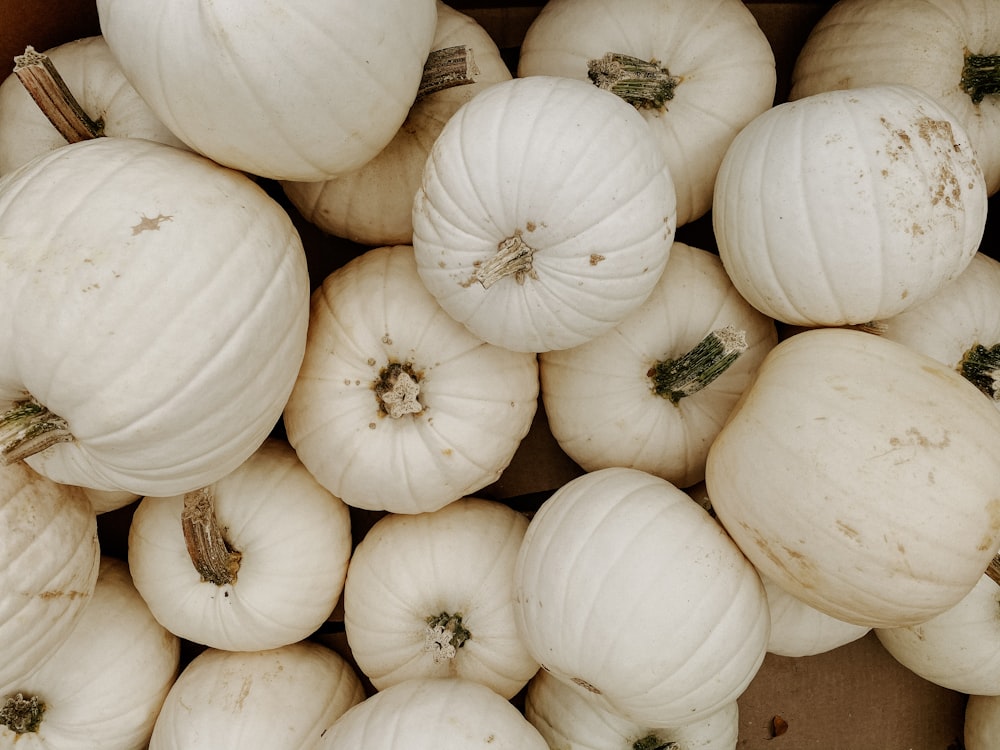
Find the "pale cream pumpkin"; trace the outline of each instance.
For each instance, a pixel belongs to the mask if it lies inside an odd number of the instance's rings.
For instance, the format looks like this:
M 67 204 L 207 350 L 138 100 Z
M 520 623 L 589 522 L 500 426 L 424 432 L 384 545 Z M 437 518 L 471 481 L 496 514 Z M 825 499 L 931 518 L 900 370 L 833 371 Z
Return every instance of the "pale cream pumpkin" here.
M 465 497 L 431 513 L 384 516 L 371 527 L 352 555 L 344 593 L 344 622 L 351 653 L 361 671 L 381 690 L 411 677 L 456 676 L 482 683 L 507 698 L 513 698 L 539 668 L 520 638 L 514 618 L 514 562 L 528 524 L 527 517 L 500 502 Z
M 709 451 L 705 481 L 717 517 L 761 573 L 819 610 L 848 622 L 875 627 L 891 627 L 922 622 L 956 604 L 976 584 L 1000 545 L 1000 454 L 988 446 L 1000 445 L 1000 412 L 990 407 L 978 390 L 953 369 L 893 341 L 854 329 L 824 328 L 793 334 L 772 350 Z
M 992 696 L 970 695 L 968 700 L 964 717 L 964 744 L 965 750 L 992 750 L 1000 744 L 1000 696 Z
M 562 449 L 586 471 L 624 465 L 654 474 L 685 488 L 702 480 L 708 448 L 760 362 L 778 340 L 775 322 L 752 307 L 738 294 L 716 254 L 675 241 L 663 274 L 647 301 L 612 330 L 580 346 L 539 354 L 542 397 L 549 428 Z
M 175 634 L 197 643 L 221 649 L 248 651 L 274 648 L 302 640 L 321 626 L 334 609 L 343 590 L 352 545 L 351 520 L 347 506 L 315 480 L 286 442 L 270 438 L 243 464 L 213 484 L 181 496 L 144 498 L 133 514 L 128 539 L 128 559 L 135 585 L 158 621 Z
M 413 244 L 421 280 L 447 313 L 485 341 L 516 351 L 538 352 L 575 346 L 611 329 L 647 298 L 665 268 L 676 226 L 676 197 L 664 156 L 641 114 L 618 97 L 582 81 L 556 76 L 532 76 L 494 84 L 463 105 L 447 122 L 431 150 L 413 206 Z
M 967 132 L 985 176 L 990 195 L 1000 190 L 1000 5 L 992 0 L 841 0 L 831 6 L 810 31 L 792 69 L 790 98 L 795 99 L 828 90 L 849 88 L 881 83 L 900 83 L 922 89 L 955 115 Z
M 248 177 L 184 150 L 142 139 L 98 138 L 68 145 L 40 156 L 0 180 L 0 309 L 9 323 L 0 335 L 0 405 L 6 412 L 0 438 L 4 461 L 25 459 L 39 472 L 62 483 L 157 496 L 186 492 L 213 482 L 243 462 L 275 427 L 294 382 L 305 348 L 310 282 L 301 239 L 285 210 Z
M 731 139 L 753 118 L 773 105 L 776 86 L 775 58 L 769 41 L 744 3 L 737 0 L 549 0 L 527 30 L 520 48 L 518 76 L 557 75 L 580 79 L 611 90 L 636 107 L 649 124 L 665 156 L 676 190 L 678 227 L 705 215 L 711 206 L 716 173 Z
M 33 673 L 0 695 L 0 746 L 29 750 L 145 750 L 160 708 L 177 675 L 180 662 L 180 640 L 156 622 L 132 583 L 126 562 L 106 556 L 101 561 L 94 593 L 68 637 Z
M 493 483 L 506 468 L 530 426 L 538 404 L 538 369 L 535 354 L 510 351 L 484 342 L 449 316 L 420 282 L 411 246 L 375 247 L 329 275 L 314 295 L 305 359 L 283 415 L 288 439 L 303 463 L 322 484 L 348 504 L 363 509 L 407 513 L 430 512 Z
M 439 1 L 436 32 L 424 78 L 405 120 L 390 143 L 360 169 L 320 182 L 283 182 L 282 187 L 289 200 L 304 218 L 328 233 L 370 246 L 412 243 L 412 199 L 420 184 L 423 168 L 434 141 L 448 119 L 460 106 L 489 85 L 512 78 L 496 44 L 483 27 L 471 17 Z
M 117 0 L 97 0 L 101 31 L 127 78 L 160 119 L 189 147 L 224 165 L 272 179 L 323 180 L 361 167 L 391 141 L 413 103 L 433 38 L 436 21 L 436 0 L 336 0 L 319 4 L 300 0 L 277 5 L 267 0 L 204 4 L 196 0 L 176 0 L 168 5 Z

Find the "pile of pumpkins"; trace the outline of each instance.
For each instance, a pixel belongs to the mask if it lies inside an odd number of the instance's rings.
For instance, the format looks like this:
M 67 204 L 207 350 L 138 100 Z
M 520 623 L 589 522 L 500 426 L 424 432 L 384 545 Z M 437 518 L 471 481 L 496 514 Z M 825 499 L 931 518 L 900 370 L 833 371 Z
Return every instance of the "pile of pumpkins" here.
M 1000 546 L 1000 267 L 982 248 L 990 199 L 1000 188 L 1000 6 L 987 0 L 839 0 L 812 30 L 795 64 L 788 101 L 776 103 L 775 55 L 754 17 L 740 0 L 548 0 L 526 32 L 514 74 L 492 39 L 471 17 L 435 0 L 223 5 L 97 0 L 102 35 L 23 55 L 0 87 L 0 406 L 0 746 L 109 749 L 190 747 L 346 748 L 736 748 L 739 698 L 769 652 L 794 656 L 831 650 L 873 631 L 896 659 L 930 681 L 969 694 L 966 750 L 1000 744 L 999 588 L 988 572 Z M 580 472 L 528 513 L 478 494 L 500 479 L 544 411 L 544 426 Z M 293 215 L 364 249 L 317 280 Z M 126 561 L 101 554 L 96 515 L 132 507 Z M 708 218 L 718 246 L 704 249 L 678 240 L 678 228 Z M 341 612 L 349 655 L 317 642 Z M 373 514 L 363 535 L 351 527 L 360 512 Z

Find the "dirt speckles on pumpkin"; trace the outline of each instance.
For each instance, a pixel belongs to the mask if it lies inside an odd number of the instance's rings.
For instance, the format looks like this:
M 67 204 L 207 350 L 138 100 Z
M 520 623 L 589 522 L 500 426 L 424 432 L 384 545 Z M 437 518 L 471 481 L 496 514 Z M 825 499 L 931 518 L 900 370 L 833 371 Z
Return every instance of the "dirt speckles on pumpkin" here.
M 142 215 L 140 221 L 131 227 L 133 236 L 134 236 L 146 231 L 159 231 L 161 223 L 173 220 L 173 216 L 167 215 L 159 214 L 152 218 Z
M 591 266 L 595 266 L 606 259 L 605 256 L 596 253 L 592 253 L 589 258 L 589 262 Z

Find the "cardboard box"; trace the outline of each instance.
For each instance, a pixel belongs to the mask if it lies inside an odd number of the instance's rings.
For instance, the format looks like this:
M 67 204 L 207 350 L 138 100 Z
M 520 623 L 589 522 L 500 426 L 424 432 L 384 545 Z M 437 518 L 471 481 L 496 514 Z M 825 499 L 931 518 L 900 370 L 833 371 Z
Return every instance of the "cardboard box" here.
M 803 658 L 768 656 L 756 678 L 740 700 L 740 750 L 960 750 L 966 696 L 926 682 L 898 664 L 872 635 L 825 654 Z M 30 3 L 0 0 L 0 55 L 10 60 L 29 44 L 40 50 L 100 31 L 93 0 Z M 581 470 L 560 451 L 540 416 L 504 476 L 480 495 L 501 499 L 530 512 L 553 490 Z M 779 70 L 777 101 L 786 96 L 790 68 L 809 30 L 833 2 L 750 2 L 746 3 L 772 43 Z M 457 0 L 451 4 L 476 19 L 493 36 L 511 66 L 515 66 L 518 44 L 543 3 L 504 3 Z M 316 285 L 339 263 L 365 249 L 321 233 L 298 218 L 291 208 L 310 256 L 310 271 Z M 133 506 L 100 516 L 101 547 L 106 554 L 124 557 L 127 530 Z M 710 219 L 704 218 L 678 231 L 678 239 L 714 251 Z M 998 220 L 991 219 L 982 249 L 993 257 L 997 248 Z M 354 513 L 355 537 L 359 538 L 378 514 Z M 342 636 L 316 635 L 340 651 L 346 649 Z M 788 725 L 784 732 L 775 732 L 775 716 Z M 992 216 L 996 215 L 997 198 L 991 201 Z M 199 648 L 187 643 L 189 656 Z M 280 190 L 272 193 L 281 201 Z

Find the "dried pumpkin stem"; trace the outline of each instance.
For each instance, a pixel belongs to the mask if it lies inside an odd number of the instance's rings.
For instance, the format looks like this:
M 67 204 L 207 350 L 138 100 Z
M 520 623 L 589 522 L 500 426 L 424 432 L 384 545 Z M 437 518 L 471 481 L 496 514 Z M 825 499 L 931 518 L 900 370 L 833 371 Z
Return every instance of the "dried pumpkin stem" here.
M 7 465 L 24 459 L 57 443 L 70 441 L 74 439 L 65 420 L 50 411 L 31 396 L 16 402 L 8 409 L 0 415 L 0 463 Z
M 210 582 L 220 586 L 235 583 L 240 565 L 241 553 L 233 549 L 225 538 L 223 530 L 216 517 L 214 496 L 208 487 L 187 493 L 184 497 L 181 523 L 188 554 L 195 568 L 201 576 L 203 581 Z
M 676 404 L 684 397 L 695 393 L 708 385 L 729 368 L 748 347 L 745 332 L 731 326 L 727 326 L 710 333 L 690 351 L 678 358 L 658 361 L 646 372 L 651 381 L 653 393 L 667 399 Z
M 471 49 L 465 45 L 456 45 L 432 51 L 425 62 L 422 78 L 416 94 L 416 101 L 430 94 L 452 87 L 474 83 L 474 76 L 479 72 L 474 62 Z
M 5 726 L 14 733 L 21 734 L 37 732 L 40 726 L 47 706 L 36 696 L 26 697 L 20 692 L 8 698 L 0 708 L 0 725 Z
M 516 230 L 514 235 L 505 239 L 499 244 L 497 253 L 487 261 L 479 266 L 472 279 L 479 282 L 483 287 L 487 289 L 501 279 L 512 275 L 518 284 L 523 284 L 527 277 L 535 278 L 533 267 L 533 257 L 535 250 L 523 241 L 521 230 Z
M 994 400 L 1000 399 L 1000 343 L 988 348 L 977 343 L 967 351 L 959 363 L 959 370 L 962 375 L 990 398 Z
M 971 53 L 966 55 L 961 80 L 961 88 L 968 93 L 974 104 L 980 104 L 986 96 L 1000 94 L 1000 54 L 984 55 Z
M 458 651 L 471 637 L 471 632 L 463 625 L 461 612 L 453 614 L 442 612 L 434 616 L 430 616 L 426 619 L 425 640 L 424 650 L 432 652 L 434 661 L 438 662 L 454 658 Z
M 401 418 L 407 414 L 417 414 L 423 411 L 423 406 L 419 400 L 420 390 L 420 377 L 409 363 L 391 362 L 380 371 L 374 385 L 374 389 L 381 412 L 395 419 Z
M 588 78 L 599 88 L 610 91 L 639 109 L 650 109 L 665 110 L 667 102 L 673 98 L 675 90 L 681 79 L 673 75 L 655 59 L 648 61 L 632 56 L 608 51 L 603 57 L 588 60 Z
M 672 750 L 678 747 L 676 743 L 662 740 L 655 734 L 651 734 L 635 741 L 632 746 L 632 750 Z
M 991 560 L 985 572 L 988 577 L 1000 586 L 1000 553 Z
M 13 72 L 47 118 L 68 143 L 73 143 L 103 136 L 103 124 L 100 120 L 94 121 L 83 109 L 48 56 L 28 46 L 23 54 L 14 58 L 15 65 Z

